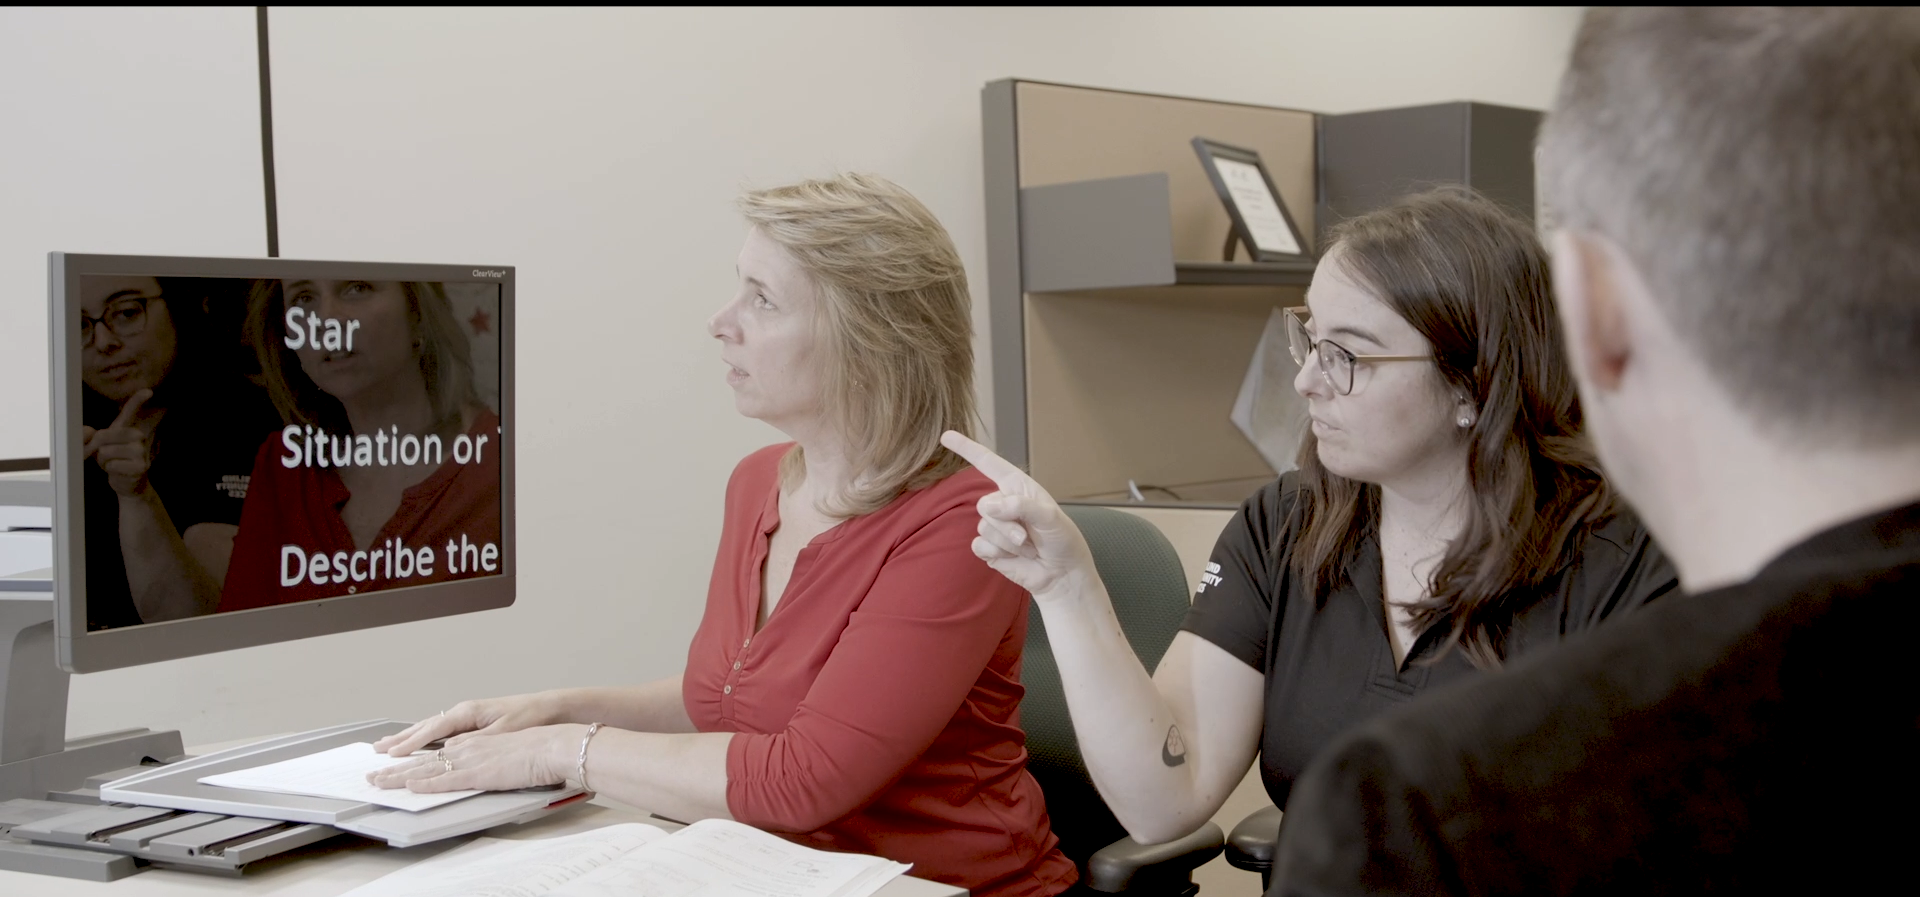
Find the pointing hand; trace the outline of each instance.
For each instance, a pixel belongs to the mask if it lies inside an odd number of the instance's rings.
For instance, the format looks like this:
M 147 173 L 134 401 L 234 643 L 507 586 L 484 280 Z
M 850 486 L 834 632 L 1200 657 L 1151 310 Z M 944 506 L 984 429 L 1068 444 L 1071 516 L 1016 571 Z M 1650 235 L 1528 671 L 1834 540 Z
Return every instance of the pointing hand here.
M 952 430 L 941 437 L 942 444 L 962 457 L 993 481 L 999 490 L 982 497 L 976 506 L 982 519 L 972 550 L 988 565 L 1041 600 L 1057 588 L 1097 577 L 1090 551 L 1082 534 L 1050 495 L 1025 472 L 978 443 Z

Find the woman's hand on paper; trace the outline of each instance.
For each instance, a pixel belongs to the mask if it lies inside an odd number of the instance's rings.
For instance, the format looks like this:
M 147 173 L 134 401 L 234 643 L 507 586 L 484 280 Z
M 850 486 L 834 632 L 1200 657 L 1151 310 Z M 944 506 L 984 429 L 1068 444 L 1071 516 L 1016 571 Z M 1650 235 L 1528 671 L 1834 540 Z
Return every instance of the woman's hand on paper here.
M 368 782 L 384 789 L 406 788 L 419 794 L 466 790 L 503 791 L 562 783 L 572 771 L 585 726 L 570 724 L 541 726 L 496 734 L 472 733 L 443 748 L 369 774 Z
M 948 430 L 941 438 L 942 444 L 962 457 L 995 483 L 999 490 L 982 497 L 976 505 L 981 518 L 976 539 L 972 543 L 973 552 L 995 570 L 1043 601 L 1060 588 L 1072 589 L 1086 579 L 1096 578 L 1092 556 L 1083 535 L 1044 488 L 1013 464 L 960 433 Z
M 405 758 L 429 743 L 445 739 L 450 748 L 474 736 L 501 734 L 550 724 L 555 720 L 555 698 L 538 693 L 523 695 L 465 701 L 396 733 L 373 742 L 374 750 Z

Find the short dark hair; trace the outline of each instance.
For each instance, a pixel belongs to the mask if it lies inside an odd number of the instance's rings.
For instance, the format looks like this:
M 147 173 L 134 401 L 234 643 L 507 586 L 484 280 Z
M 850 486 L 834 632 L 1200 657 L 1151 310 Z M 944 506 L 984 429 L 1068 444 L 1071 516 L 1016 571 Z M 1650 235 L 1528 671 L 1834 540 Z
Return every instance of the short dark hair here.
M 1591 10 L 1579 30 L 1557 102 L 1543 129 L 1540 155 L 1546 214 L 1554 224 L 1602 234 L 1617 243 L 1652 287 L 1678 334 L 1699 352 L 1707 368 L 1762 429 L 1800 442 L 1837 436 L 1871 447 L 1920 439 L 1920 10 L 1909 8 L 1645 8 Z
M 1417 195 L 1335 226 L 1324 267 L 1338 265 L 1412 326 L 1429 342 L 1444 395 L 1460 394 L 1478 410 L 1470 429 L 1466 475 L 1470 497 L 1467 525 L 1451 543 L 1432 576 L 1430 598 L 1412 608 L 1416 626 L 1450 623 L 1449 645 L 1458 644 L 1477 667 L 1496 666 L 1505 654 L 1506 636 L 1514 615 L 1545 597 L 1556 575 L 1572 563 L 1579 535 L 1614 508 L 1612 494 L 1582 433 L 1579 401 L 1554 313 L 1547 256 L 1531 226 L 1516 214 L 1464 187 L 1446 187 Z M 1309 432 L 1298 457 L 1305 497 L 1291 568 L 1322 599 L 1338 585 L 1378 521 L 1380 487 L 1337 476 L 1318 461 L 1316 440 Z

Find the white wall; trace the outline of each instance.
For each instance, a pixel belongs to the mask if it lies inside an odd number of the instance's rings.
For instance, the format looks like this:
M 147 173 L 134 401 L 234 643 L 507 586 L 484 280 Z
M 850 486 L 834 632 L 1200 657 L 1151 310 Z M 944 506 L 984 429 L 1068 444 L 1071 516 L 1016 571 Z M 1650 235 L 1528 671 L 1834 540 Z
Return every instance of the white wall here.
M 282 255 L 518 265 L 521 597 L 512 609 L 75 678 L 72 733 L 131 725 L 180 726 L 191 744 L 377 716 L 418 717 L 464 696 L 660 676 L 679 668 L 708 583 L 725 477 L 738 457 L 778 435 L 736 415 L 702 322 L 728 294 L 742 229 L 729 204 L 740 188 L 855 168 L 885 173 L 919 194 L 951 228 L 978 291 L 985 285 L 978 90 L 986 81 L 1009 76 L 1332 111 L 1471 99 L 1544 108 L 1557 81 L 1577 12 L 1535 9 L 374 10 L 277 8 L 271 11 Z M 0 10 L 0 84 L 36 83 L 34 96 L 0 93 L 0 370 L 7 378 L 0 456 L 45 453 L 44 252 L 50 249 L 253 255 L 262 249 L 250 18 L 242 11 L 104 12 Z M 162 154 L 100 151 L 124 120 L 164 136 Z M 975 314 L 984 335 L 984 293 Z
M 44 9 L 0 7 L 0 459 L 48 456 L 47 259 L 48 251 L 200 255 L 259 255 L 265 252 L 258 89 L 253 17 L 250 9 Z

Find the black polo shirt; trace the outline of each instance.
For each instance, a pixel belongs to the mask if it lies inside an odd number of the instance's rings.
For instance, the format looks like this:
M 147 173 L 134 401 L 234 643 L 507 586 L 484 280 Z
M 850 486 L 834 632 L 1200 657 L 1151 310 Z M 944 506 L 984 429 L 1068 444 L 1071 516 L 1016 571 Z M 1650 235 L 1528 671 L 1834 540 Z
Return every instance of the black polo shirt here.
M 200 522 L 238 525 L 256 453 L 264 440 L 277 434 L 282 423 L 263 390 L 238 377 L 213 387 L 180 392 L 151 436 L 148 480 L 179 534 Z M 118 497 L 98 464 L 88 458 L 83 464 L 83 489 L 86 505 L 85 562 L 89 631 L 143 623 L 131 595 L 120 543 Z M 120 407 L 88 391 L 82 414 L 87 425 L 102 429 L 112 423 Z
M 1920 605 L 1920 502 L 1834 527 L 1785 552 L 1744 584 L 1664 601 L 1560 651 L 1539 656 L 1367 724 L 1332 746 L 1299 783 L 1276 857 L 1274 894 L 1868 893 L 1910 886 L 1920 790 L 1920 694 L 1910 683 L 1915 611 Z
M 1299 515 L 1292 513 L 1300 489 L 1296 474 L 1290 472 L 1248 499 L 1220 536 L 1183 628 L 1211 642 L 1263 673 L 1265 678 L 1264 723 L 1259 757 L 1264 785 L 1277 806 L 1285 807 L 1295 778 L 1333 738 L 1355 724 L 1406 703 L 1427 691 L 1478 673 L 1461 650 L 1437 651 L 1449 631 L 1444 621 L 1419 634 L 1401 667 L 1394 664 L 1383 604 L 1381 558 L 1377 538 L 1368 538 L 1343 584 L 1320 602 L 1289 568 Z M 1612 614 L 1635 608 L 1677 588 L 1674 570 L 1632 515 L 1623 511 L 1600 522 L 1581 539 L 1575 564 L 1548 583 L 1547 595 L 1516 615 L 1505 649 L 1510 659 L 1556 643 Z

